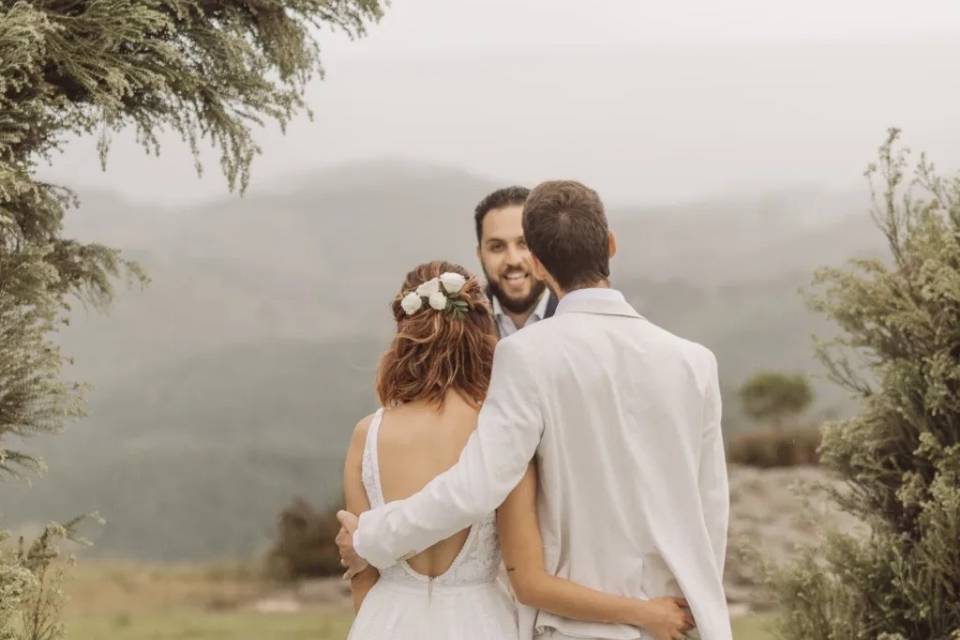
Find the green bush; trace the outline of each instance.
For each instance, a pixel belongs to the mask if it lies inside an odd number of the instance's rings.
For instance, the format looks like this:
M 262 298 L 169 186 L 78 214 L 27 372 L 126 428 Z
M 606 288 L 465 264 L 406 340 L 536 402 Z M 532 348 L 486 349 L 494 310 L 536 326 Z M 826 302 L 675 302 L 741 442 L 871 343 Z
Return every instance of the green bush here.
M 46 526 L 41 534 L 30 543 L 20 537 L 16 544 L 12 544 L 7 533 L 0 530 L 0 640 L 55 640 L 63 636 L 62 610 L 65 600 L 62 588 L 65 570 L 70 559 L 62 555 L 58 545 L 66 539 L 81 544 L 88 544 L 78 533 L 77 528 L 85 520 L 92 519 L 102 523 L 98 516 L 92 514 L 77 518 L 65 524 L 52 523 Z
M 343 570 L 340 564 L 339 552 L 334 540 L 340 526 L 336 518 L 337 508 L 322 511 L 314 509 L 308 502 L 297 497 L 291 504 L 282 511 L 279 517 L 276 540 L 267 557 L 267 568 L 270 576 L 283 580 L 340 575 Z
M 906 153 L 895 148 L 899 132 L 893 129 L 880 151 L 880 162 L 866 173 L 880 178 L 880 192 L 875 191 L 874 217 L 889 242 L 891 260 L 856 260 L 851 270 L 825 269 L 818 274 L 819 293 L 813 298 L 814 306 L 834 319 L 843 331 L 836 341 L 822 345 L 820 353 L 834 380 L 862 397 L 862 413 L 857 417 L 826 426 L 820 462 L 845 480 L 846 489 L 831 491 L 839 505 L 869 526 L 869 536 L 831 533 L 771 578 L 783 604 L 778 633 L 785 640 L 960 640 L 960 176 L 942 180 L 923 157 L 912 177 L 907 174 Z
M 740 399 L 745 413 L 754 420 L 767 422 L 777 429 L 783 428 L 786 419 L 799 415 L 813 403 L 814 395 L 810 384 L 804 375 L 796 374 L 791 375 L 774 371 L 763 371 L 752 376 L 739 390 Z
M 727 457 L 729 462 L 748 466 L 764 468 L 785 467 L 816 464 L 820 461 L 817 451 L 821 441 L 820 431 L 815 428 L 803 428 L 784 431 L 774 430 L 755 431 L 734 436 L 727 449 Z

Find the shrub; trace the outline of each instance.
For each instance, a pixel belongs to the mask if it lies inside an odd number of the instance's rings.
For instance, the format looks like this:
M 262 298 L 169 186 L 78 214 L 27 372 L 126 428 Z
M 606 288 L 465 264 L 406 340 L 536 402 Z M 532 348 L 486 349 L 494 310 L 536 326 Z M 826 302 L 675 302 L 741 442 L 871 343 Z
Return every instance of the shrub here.
M 805 376 L 797 374 L 790 375 L 774 371 L 764 371 L 754 375 L 740 388 L 739 395 L 745 413 L 754 420 L 770 423 L 776 429 L 783 428 L 785 420 L 800 414 L 813 402 L 814 396 L 811 386 Z
M 267 570 L 272 577 L 283 580 L 340 575 L 343 570 L 340 564 L 339 552 L 334 540 L 340 526 L 336 518 L 337 508 L 321 511 L 314 508 L 302 498 L 297 498 L 281 512 L 278 519 L 277 535 L 274 545 L 267 555 Z
M 905 152 L 895 148 L 899 132 L 892 129 L 876 164 L 868 169 L 869 178 L 879 177 L 874 217 L 889 242 L 890 260 L 857 260 L 851 269 L 825 269 L 816 280 L 823 288 L 813 300 L 814 306 L 834 319 L 842 330 L 840 339 L 822 346 L 820 353 L 834 380 L 862 397 L 861 415 L 828 425 L 820 452 L 822 464 L 845 480 L 846 489 L 831 492 L 836 503 L 870 527 L 866 538 L 832 532 L 773 578 L 783 608 L 778 634 L 785 640 L 960 640 L 960 177 L 941 179 L 924 157 L 910 179 Z
M 818 464 L 819 460 L 817 451 L 821 441 L 820 431 L 816 428 L 802 428 L 785 431 L 773 430 L 754 431 L 735 436 L 728 446 L 727 452 L 728 462 L 761 468 L 784 467 Z

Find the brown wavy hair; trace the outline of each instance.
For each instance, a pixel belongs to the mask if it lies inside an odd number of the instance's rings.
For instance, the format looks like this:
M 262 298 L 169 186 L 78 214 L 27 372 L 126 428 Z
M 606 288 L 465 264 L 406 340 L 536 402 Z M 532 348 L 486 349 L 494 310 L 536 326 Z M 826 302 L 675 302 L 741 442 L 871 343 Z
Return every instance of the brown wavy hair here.
M 461 266 L 449 262 L 435 261 L 420 265 L 408 273 L 391 306 L 398 330 L 391 344 L 381 358 L 378 371 L 377 392 L 384 407 L 420 400 L 442 405 L 448 390 L 455 390 L 468 402 L 480 404 L 485 397 L 489 383 L 497 335 L 490 303 L 478 279 Z M 446 272 L 456 272 L 468 278 L 459 295 L 467 304 L 466 313 L 459 317 L 432 309 L 426 304 L 413 315 L 407 316 L 401 305 L 402 298 L 420 285 Z

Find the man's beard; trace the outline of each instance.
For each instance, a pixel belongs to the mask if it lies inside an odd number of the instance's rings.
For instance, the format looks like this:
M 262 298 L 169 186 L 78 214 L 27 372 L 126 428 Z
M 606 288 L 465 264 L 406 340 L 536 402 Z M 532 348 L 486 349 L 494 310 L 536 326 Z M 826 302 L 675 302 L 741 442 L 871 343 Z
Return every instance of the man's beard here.
M 513 299 L 507 296 L 496 279 L 491 277 L 484 268 L 484 274 L 487 280 L 490 294 L 497 298 L 502 308 L 511 313 L 518 314 L 528 313 L 537 303 L 546 288 L 545 282 L 537 280 L 533 280 L 531 287 L 530 293 L 522 299 Z

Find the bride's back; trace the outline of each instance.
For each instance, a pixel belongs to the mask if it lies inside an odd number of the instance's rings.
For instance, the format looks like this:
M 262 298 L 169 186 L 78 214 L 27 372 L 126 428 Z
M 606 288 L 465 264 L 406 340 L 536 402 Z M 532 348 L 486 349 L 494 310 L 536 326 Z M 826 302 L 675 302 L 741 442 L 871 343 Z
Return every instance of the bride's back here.
M 453 466 L 475 427 L 480 404 L 486 395 L 497 338 L 490 304 L 479 281 L 460 266 L 444 262 L 423 263 L 408 274 L 392 305 L 397 331 L 378 368 L 377 392 L 384 410 L 376 437 L 377 456 L 382 497 L 387 502 L 408 497 L 419 491 L 431 480 Z M 468 538 L 469 531 L 463 531 L 433 546 L 408 561 L 410 568 L 423 575 L 440 576 L 453 564 Z
M 380 477 L 384 498 L 387 502 L 408 497 L 416 493 L 434 478 L 454 465 L 476 425 L 477 408 L 467 403 L 456 392 L 449 392 L 443 404 L 439 406 L 420 401 L 410 403 L 388 410 L 384 414 L 378 436 L 378 456 Z M 408 563 L 413 570 L 426 576 L 440 576 L 452 565 L 466 541 L 469 530 L 464 530 L 409 559 Z

